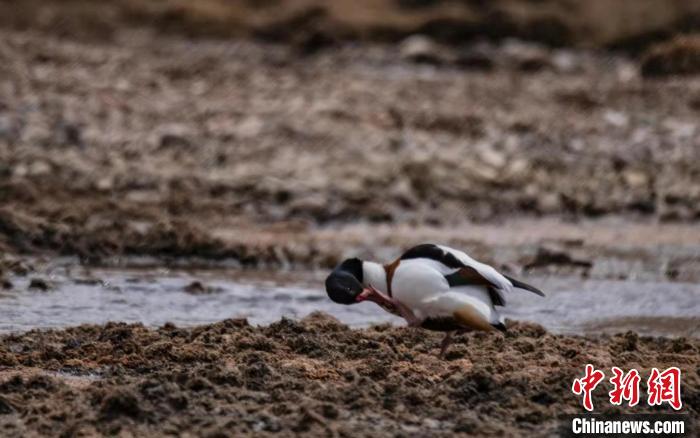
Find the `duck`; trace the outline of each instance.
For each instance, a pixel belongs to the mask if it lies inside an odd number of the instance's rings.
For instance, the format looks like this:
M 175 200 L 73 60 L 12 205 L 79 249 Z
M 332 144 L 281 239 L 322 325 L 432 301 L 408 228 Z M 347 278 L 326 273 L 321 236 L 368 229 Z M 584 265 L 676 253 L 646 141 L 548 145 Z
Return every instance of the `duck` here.
M 500 272 L 490 265 L 477 261 L 464 252 L 444 245 L 426 243 L 412 247 L 391 263 L 385 264 L 354 258 L 344 259 L 327 277 L 325 283 L 327 295 L 333 302 L 344 305 L 353 305 L 367 301 L 376 303 L 385 310 L 406 320 L 408 326 L 446 333 L 437 356 L 443 358 L 455 334 L 471 331 L 507 331 L 505 321 L 498 308 L 506 306 L 509 294 L 516 288 L 544 297 L 544 293 L 537 288 Z

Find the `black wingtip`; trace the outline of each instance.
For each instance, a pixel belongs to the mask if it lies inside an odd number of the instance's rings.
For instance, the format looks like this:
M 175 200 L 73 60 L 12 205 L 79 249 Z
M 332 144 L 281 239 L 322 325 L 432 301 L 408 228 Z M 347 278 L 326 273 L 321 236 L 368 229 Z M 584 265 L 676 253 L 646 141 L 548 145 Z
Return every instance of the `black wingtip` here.
M 513 284 L 514 287 L 521 289 L 527 290 L 536 294 L 540 296 L 545 297 L 545 294 L 540 290 L 530 285 L 513 278 L 508 276 L 504 276 Z

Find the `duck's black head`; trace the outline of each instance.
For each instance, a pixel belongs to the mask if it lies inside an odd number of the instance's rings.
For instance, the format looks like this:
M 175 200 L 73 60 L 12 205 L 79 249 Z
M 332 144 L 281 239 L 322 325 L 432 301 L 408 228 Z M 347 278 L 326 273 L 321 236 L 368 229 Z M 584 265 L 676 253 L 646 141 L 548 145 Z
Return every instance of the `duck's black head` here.
M 362 293 L 364 289 L 362 284 L 363 280 L 363 261 L 357 258 L 353 258 L 345 260 L 333 270 L 326 280 L 325 284 L 327 293 L 330 299 L 336 303 L 348 305 L 363 301 Z

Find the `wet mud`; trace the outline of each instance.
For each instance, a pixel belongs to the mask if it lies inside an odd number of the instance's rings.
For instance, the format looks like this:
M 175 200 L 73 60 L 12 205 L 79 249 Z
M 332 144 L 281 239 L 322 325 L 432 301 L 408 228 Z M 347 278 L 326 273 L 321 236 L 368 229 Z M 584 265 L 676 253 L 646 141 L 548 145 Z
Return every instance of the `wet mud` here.
M 570 388 L 587 362 L 604 369 L 614 365 L 625 369 L 636 367 L 646 377 L 645 363 L 660 367 L 677 366 L 682 369 L 684 410 L 696 422 L 700 411 L 700 345 L 696 339 L 671 339 L 640 337 L 633 332 L 605 337 L 554 336 L 535 324 L 514 323 L 506 334 L 467 334 L 459 336 L 444 361 L 437 358 L 440 335 L 417 329 L 381 327 L 353 331 L 324 314 L 314 314 L 300 322 L 285 320 L 263 327 L 252 327 L 244 320 L 229 320 L 185 330 L 169 324 L 157 329 L 119 323 L 0 337 L 0 433 L 8 435 L 90 436 L 96 434 L 194 434 L 200 436 L 228 436 L 238 434 L 308 433 L 327 436 L 362 436 L 420 434 L 518 435 L 551 436 L 561 425 L 561 416 L 582 411 Z M 593 393 L 597 412 L 616 412 L 607 401 L 608 381 Z M 641 403 L 633 411 L 646 413 L 650 408 Z
M 668 277 L 691 278 L 698 240 L 685 230 L 700 218 L 698 107 L 700 83 L 696 76 L 644 79 L 638 61 L 624 56 L 569 49 L 552 49 L 516 41 L 475 45 L 468 56 L 489 60 L 490 71 L 463 65 L 454 51 L 439 65 L 422 62 L 442 55 L 419 41 L 400 45 L 345 45 L 302 58 L 292 47 L 241 41 L 186 40 L 176 37 L 124 31 L 115 42 L 72 40 L 30 31 L 2 30 L 0 36 L 0 248 L 6 252 L 76 254 L 93 263 L 120 254 L 236 260 L 243 266 L 333 266 L 341 252 L 373 251 L 376 257 L 416 243 L 415 234 L 472 249 L 489 258 L 490 241 L 481 237 L 477 224 L 489 224 L 517 240 L 510 227 L 537 234 L 544 220 L 556 231 L 522 248 L 507 262 L 518 268 L 539 267 L 547 260 L 584 272 L 601 250 L 588 242 L 599 232 L 637 233 L 633 248 L 622 249 L 622 257 L 645 258 L 644 263 L 668 267 Z M 353 223 L 404 227 L 401 237 L 369 230 L 363 240 Z M 680 245 L 672 259 L 657 244 L 671 234 Z M 604 222 L 582 237 L 577 229 L 580 221 Z M 583 253 L 552 256 L 552 240 L 559 251 Z M 614 258 L 618 250 L 602 250 Z M 530 220 L 530 229 L 518 224 Z

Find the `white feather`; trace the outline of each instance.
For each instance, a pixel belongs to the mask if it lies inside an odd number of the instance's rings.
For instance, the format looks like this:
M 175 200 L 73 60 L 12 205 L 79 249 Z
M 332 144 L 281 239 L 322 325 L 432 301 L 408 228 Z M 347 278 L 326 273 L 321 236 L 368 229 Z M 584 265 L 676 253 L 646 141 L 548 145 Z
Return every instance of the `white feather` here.
M 512 283 L 494 268 L 492 266 L 476 261 L 464 252 L 447 246 L 437 245 L 442 250 L 455 256 L 459 261 L 472 268 L 494 285 L 494 287 L 505 306 L 506 300 L 506 293 L 510 293 L 512 291 L 513 287 Z
M 365 261 L 363 264 L 363 286 L 372 286 L 385 293 L 388 293 L 388 287 L 386 281 L 386 272 L 383 265 L 377 263 Z
M 422 318 L 433 316 L 430 311 L 431 306 L 425 304 L 433 298 L 449 291 L 450 287 L 445 277 L 437 268 L 434 263 L 426 263 L 426 259 L 412 259 L 402 261 L 397 268 L 394 274 L 392 284 L 392 289 L 393 297 L 411 309 L 417 317 Z M 427 262 L 433 262 L 428 259 Z
M 501 320 L 501 316 L 495 308 L 488 294 L 486 288 L 478 286 L 462 286 L 450 289 L 447 293 L 435 295 L 424 303 L 425 307 L 430 307 L 431 316 L 452 316 L 456 310 L 468 305 L 480 314 L 491 324 L 498 324 Z
M 395 271 L 392 283 L 393 297 L 411 309 L 417 318 L 440 317 L 450 317 L 459 309 L 469 305 L 492 324 L 496 324 L 502 320 L 494 306 L 486 287 L 478 286 L 465 286 L 450 288 L 444 275 L 455 271 L 434 260 L 420 258 L 416 259 L 403 260 Z

